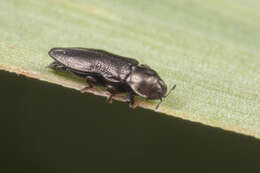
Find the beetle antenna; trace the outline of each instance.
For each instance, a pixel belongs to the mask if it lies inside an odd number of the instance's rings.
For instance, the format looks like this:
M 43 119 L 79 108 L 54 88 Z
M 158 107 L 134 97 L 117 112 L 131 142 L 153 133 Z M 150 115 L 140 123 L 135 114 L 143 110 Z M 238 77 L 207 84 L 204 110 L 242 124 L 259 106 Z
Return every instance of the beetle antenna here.
M 174 85 L 170 90 L 166 96 L 163 96 L 163 98 L 164 98 L 168 97 L 168 96 L 176 87 L 176 85 Z M 160 102 L 157 104 L 156 109 L 158 109 L 163 100 L 162 99 L 162 98 L 160 98 Z
M 170 90 L 166 96 L 162 96 L 165 98 L 169 96 L 168 95 L 176 88 L 176 85 L 174 85 Z
M 156 109 L 158 109 L 163 100 L 161 99 L 163 98 L 160 98 L 160 102 L 157 104 Z

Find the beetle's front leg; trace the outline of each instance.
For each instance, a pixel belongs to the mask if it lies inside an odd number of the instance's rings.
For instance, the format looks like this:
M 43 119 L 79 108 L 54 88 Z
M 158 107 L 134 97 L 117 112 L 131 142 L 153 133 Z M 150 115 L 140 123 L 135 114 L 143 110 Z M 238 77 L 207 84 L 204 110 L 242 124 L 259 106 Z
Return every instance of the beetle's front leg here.
M 93 85 L 98 82 L 97 81 L 93 76 L 86 76 L 85 79 L 88 84 L 89 85 L 85 87 L 80 90 L 82 93 L 86 92 L 88 89 L 93 88 Z
M 126 98 L 126 102 L 129 103 L 129 107 L 134 108 L 134 93 L 131 91 L 130 90 L 127 94 Z

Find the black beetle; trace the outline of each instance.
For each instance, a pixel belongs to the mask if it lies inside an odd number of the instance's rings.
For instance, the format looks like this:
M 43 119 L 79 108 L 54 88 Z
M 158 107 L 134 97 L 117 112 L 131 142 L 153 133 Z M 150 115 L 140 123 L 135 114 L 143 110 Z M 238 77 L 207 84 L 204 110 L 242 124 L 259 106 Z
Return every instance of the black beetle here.
M 159 76 L 155 71 L 148 66 L 141 64 L 140 66 L 137 60 L 113 54 L 103 50 L 86 48 L 74 48 L 52 48 L 48 53 L 55 61 L 48 66 L 48 67 L 57 71 L 64 71 L 72 73 L 80 77 L 85 79 L 88 84 L 89 85 L 81 90 L 84 91 L 90 88 L 94 85 L 101 85 L 106 87 L 106 90 L 111 94 L 107 101 L 111 101 L 113 95 L 123 92 L 127 92 L 126 100 L 131 107 L 134 103 L 134 95 L 138 95 L 143 97 L 147 99 L 161 99 L 156 108 L 157 109 L 162 101 L 162 97 L 167 97 L 172 90 L 177 86 L 175 85 L 172 87 L 170 92 L 166 95 L 167 87 L 165 83 Z

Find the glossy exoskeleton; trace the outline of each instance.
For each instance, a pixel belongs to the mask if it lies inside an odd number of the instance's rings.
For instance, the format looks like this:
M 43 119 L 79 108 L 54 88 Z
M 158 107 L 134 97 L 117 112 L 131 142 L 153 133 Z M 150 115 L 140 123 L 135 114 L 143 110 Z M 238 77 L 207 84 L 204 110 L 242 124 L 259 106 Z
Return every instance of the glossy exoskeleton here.
M 64 71 L 72 73 L 79 77 L 84 78 L 89 85 L 81 90 L 84 91 L 90 88 L 94 85 L 100 85 L 105 86 L 107 91 L 110 93 L 110 97 L 108 98 L 109 102 L 115 94 L 123 92 L 127 92 L 126 101 L 132 106 L 134 103 L 134 95 L 138 95 L 143 97 L 147 99 L 160 99 L 161 101 L 156 107 L 157 109 L 159 105 L 162 101 L 162 97 L 166 97 L 167 87 L 165 83 L 153 69 L 146 65 L 141 64 L 140 66 L 137 60 L 130 58 L 124 57 L 110 53 L 106 51 L 96 49 L 82 48 L 53 48 L 48 53 L 55 61 L 48 66 L 56 71 Z M 174 85 L 171 90 L 175 88 L 176 85 Z

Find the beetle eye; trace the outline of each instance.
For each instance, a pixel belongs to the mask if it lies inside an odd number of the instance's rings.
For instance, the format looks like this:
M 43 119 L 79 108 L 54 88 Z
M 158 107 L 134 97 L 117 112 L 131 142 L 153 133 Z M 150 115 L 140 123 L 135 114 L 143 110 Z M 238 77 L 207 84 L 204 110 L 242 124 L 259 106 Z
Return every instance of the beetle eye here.
M 162 90 L 162 95 L 165 95 L 167 91 L 167 87 L 165 83 L 161 80 L 159 80 L 159 83 Z

